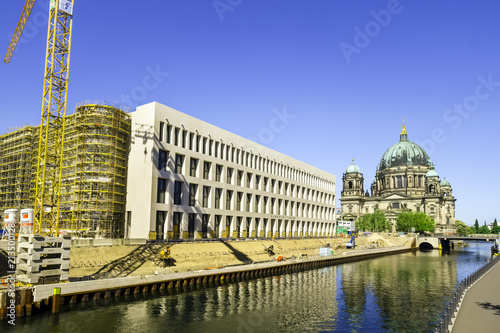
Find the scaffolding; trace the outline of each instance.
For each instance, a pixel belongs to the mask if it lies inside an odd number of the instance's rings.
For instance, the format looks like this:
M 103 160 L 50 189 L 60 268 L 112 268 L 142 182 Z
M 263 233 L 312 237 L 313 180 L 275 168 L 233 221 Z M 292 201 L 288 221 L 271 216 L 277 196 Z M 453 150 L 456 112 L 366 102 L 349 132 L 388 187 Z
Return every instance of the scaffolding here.
M 77 238 L 89 237 L 96 238 L 123 238 L 126 192 L 126 178 L 131 126 L 130 115 L 117 106 L 106 102 L 87 102 L 78 105 L 75 113 L 66 117 L 65 141 L 62 167 L 59 233 Z M 34 207 L 38 147 L 39 127 L 28 126 L 19 130 L 0 136 L 0 210 L 13 208 L 17 209 Z
M 61 200 L 61 211 L 64 211 L 60 230 L 69 230 L 74 235 L 78 237 L 111 238 L 119 238 L 123 236 L 126 189 L 127 160 L 129 147 L 130 129 L 130 115 L 114 106 L 109 106 L 102 103 L 98 104 L 86 103 L 78 106 L 75 114 L 67 118 L 67 138 L 65 150 L 66 154 L 63 166 L 63 184 Z
M 27 205 L 31 205 L 30 198 L 30 186 L 31 176 L 33 172 L 32 168 L 34 128 L 30 125 L 0 136 L 0 210 L 13 209 L 20 209 Z

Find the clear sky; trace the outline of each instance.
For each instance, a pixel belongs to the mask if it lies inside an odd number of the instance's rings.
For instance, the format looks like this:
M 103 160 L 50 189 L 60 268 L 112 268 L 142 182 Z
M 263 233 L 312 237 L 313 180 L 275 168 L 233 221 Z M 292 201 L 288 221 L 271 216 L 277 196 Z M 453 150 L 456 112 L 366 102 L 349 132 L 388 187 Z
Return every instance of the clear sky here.
M 410 140 L 420 144 L 429 153 L 439 175 L 450 182 L 457 200 L 456 218 L 472 225 L 476 217 L 481 224 L 500 218 L 496 194 L 500 187 L 498 142 L 500 93 L 499 1 L 445 0 L 356 1 L 308 0 L 169 0 L 119 1 L 75 0 L 68 106 L 68 112 L 73 113 L 76 103 L 88 100 L 113 101 L 133 109 L 138 105 L 156 101 L 235 133 L 334 174 L 337 178 L 337 197 L 340 197 L 342 175 L 353 158 L 364 174 L 365 188 L 369 188 L 383 152 L 398 141 L 404 116 Z M 41 108 L 48 0 L 38 0 L 24 36 L 11 63 L 0 67 L 1 114 L 0 133 L 25 124 L 39 125 Z M 25 1 L 6 1 L 0 12 L 0 50 L 6 51 Z M 271 122 L 278 112 L 283 117 L 285 126 L 273 127 Z

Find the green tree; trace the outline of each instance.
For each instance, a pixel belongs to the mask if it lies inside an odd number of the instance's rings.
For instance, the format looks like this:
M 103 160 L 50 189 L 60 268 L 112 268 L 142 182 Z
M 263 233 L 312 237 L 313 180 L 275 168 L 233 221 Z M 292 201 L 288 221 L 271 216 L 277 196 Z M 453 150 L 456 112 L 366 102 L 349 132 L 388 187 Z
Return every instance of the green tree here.
M 422 212 L 403 212 L 397 215 L 396 222 L 396 228 L 398 231 L 402 231 L 406 232 L 411 231 L 412 228 L 415 228 L 415 231 L 419 233 L 423 233 L 426 231 L 434 232 L 435 228 L 435 222 L 429 216 Z
M 356 229 L 361 231 L 376 232 L 383 232 L 387 231 L 390 227 L 390 225 L 386 218 L 384 213 L 378 210 L 374 213 L 367 214 L 359 218 L 356 223 Z
M 491 232 L 489 228 L 485 225 L 484 225 L 479 228 L 479 232 L 477 233 L 482 234 L 490 234 Z
M 479 233 L 479 227 L 480 229 L 478 221 L 476 218 L 474 225 L 476 235 L 477 234 Z
M 497 222 L 497 219 L 495 218 L 491 232 L 493 234 L 499 234 L 500 232 L 500 227 Z
M 458 236 L 459 235 L 463 235 L 465 236 L 469 234 L 469 227 L 463 222 L 459 220 L 456 220 L 455 223 Z

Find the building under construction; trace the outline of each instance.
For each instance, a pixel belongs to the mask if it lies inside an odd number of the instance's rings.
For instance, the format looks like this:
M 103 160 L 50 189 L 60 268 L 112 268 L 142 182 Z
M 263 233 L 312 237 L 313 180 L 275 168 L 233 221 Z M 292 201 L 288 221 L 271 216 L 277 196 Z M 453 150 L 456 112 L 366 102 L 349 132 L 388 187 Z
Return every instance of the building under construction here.
M 116 106 L 101 102 L 97 103 L 89 102 L 77 106 L 75 113 L 66 117 L 64 153 L 62 179 L 59 232 L 74 237 L 113 238 L 122 237 L 125 209 L 127 162 L 129 148 L 131 123 L 129 114 Z M 0 136 L 0 210 L 29 208 L 34 206 L 35 183 L 39 140 L 39 127 L 28 126 Z

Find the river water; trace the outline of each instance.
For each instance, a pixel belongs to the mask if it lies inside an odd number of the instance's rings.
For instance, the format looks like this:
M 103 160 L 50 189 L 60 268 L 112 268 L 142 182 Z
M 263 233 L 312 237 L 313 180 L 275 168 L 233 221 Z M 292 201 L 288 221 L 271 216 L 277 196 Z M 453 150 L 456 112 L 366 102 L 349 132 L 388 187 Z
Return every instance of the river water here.
M 72 333 L 101 332 L 212 332 L 216 333 L 231 332 L 245 333 L 256 332 L 431 332 L 446 303 L 458 282 L 490 260 L 490 243 L 470 243 L 465 247 L 456 248 L 446 255 L 437 250 L 394 255 L 308 271 L 243 281 L 184 292 L 167 292 L 109 300 L 106 306 L 101 302 L 75 305 L 78 311 L 70 311 L 67 305 L 58 316 L 53 316 L 49 313 L 17 319 L 16 326 L 7 328 L 6 322 L 2 322 L 0 331 L 25 332 L 68 332 Z

